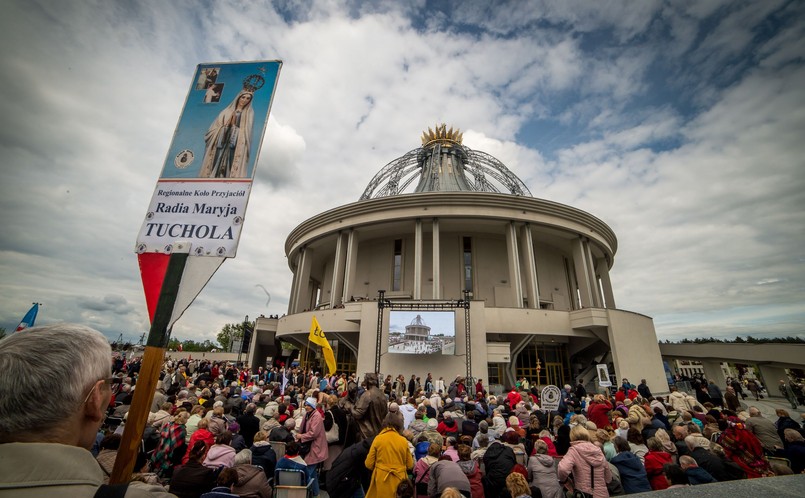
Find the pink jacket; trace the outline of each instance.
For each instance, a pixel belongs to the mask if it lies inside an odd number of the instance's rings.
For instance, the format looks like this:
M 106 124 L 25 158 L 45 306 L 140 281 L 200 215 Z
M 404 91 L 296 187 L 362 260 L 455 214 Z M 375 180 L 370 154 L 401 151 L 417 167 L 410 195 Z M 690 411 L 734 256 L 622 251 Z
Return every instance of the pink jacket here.
M 413 471 L 414 480 L 415 484 L 420 483 L 424 484 L 426 489 L 429 480 L 429 474 L 430 466 L 438 460 L 434 457 L 430 456 L 425 456 L 416 462 Z M 419 498 L 428 498 L 428 494 L 415 494 Z
M 575 488 L 580 491 L 593 494 L 594 498 L 608 498 L 609 494 L 606 484 L 613 478 L 608 464 L 601 449 L 587 441 L 573 441 L 567 453 L 558 464 L 558 480 L 563 483 L 568 477 L 572 475 Z M 593 482 L 590 481 L 592 473 Z
M 323 418 L 320 412 L 315 409 L 309 413 L 303 416 L 303 420 L 300 432 L 300 442 L 312 441 L 311 451 L 304 457 L 306 465 L 313 465 L 325 461 L 328 456 L 328 447 L 323 422 Z
M 214 444 L 209 450 L 203 463 L 204 466 L 212 468 L 216 468 L 220 466 L 231 467 L 234 465 L 235 451 L 231 446 L 222 444 Z

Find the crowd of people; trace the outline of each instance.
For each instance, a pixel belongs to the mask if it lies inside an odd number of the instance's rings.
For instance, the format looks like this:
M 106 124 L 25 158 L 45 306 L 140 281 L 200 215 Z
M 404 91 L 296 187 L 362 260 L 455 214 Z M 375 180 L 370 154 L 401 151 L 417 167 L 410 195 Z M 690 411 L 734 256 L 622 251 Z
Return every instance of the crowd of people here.
M 314 497 L 324 490 L 332 497 L 436 497 L 503 498 L 587 496 L 603 497 L 732 480 L 798 473 L 805 471 L 805 428 L 785 410 L 777 410 L 777 420 L 769 420 L 755 406 L 742 407 L 745 394 L 729 381 L 721 396 L 704 380 L 692 394 L 672 387 L 669 396 L 654 396 L 644 379 L 635 386 L 625 378 L 614 392 L 588 393 L 583 384 L 563 386 L 558 411 L 541 410 L 538 387 L 521 378 L 504 395 L 489 394 L 480 379 L 468 386 L 463 377 L 434 379 L 432 375 L 322 374 L 296 367 L 249 370 L 230 363 L 171 359 L 163 364 L 131 482 L 125 487 L 126 496 L 176 495 L 180 498 L 210 496 L 271 497 L 276 470 L 298 471 Z M 4 375 L 0 410 L 0 461 L 34 465 L 43 475 L 0 464 L 0 491 L 13 490 L 19 496 L 34 496 L 48 485 L 47 494 L 65 490 L 65 496 L 93 496 L 112 473 L 139 375 L 140 363 L 116 356 L 109 370 L 110 347 L 101 334 L 83 327 L 61 325 L 29 329 L 0 341 L 0 372 L 26 371 L 23 382 Z M 55 389 L 53 378 L 66 384 L 66 389 Z M 44 405 L 36 394 L 47 394 L 50 402 Z

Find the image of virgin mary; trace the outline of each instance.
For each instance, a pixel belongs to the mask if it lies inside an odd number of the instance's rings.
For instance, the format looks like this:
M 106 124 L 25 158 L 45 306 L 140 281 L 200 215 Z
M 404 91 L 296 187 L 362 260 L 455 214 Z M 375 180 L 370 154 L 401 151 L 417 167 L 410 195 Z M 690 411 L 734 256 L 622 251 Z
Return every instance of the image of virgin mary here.
M 253 93 L 244 88 L 226 108 L 222 110 L 210 126 L 205 135 L 205 153 L 199 177 L 206 178 L 247 178 L 252 133 L 254 118 L 254 112 L 252 107 Z

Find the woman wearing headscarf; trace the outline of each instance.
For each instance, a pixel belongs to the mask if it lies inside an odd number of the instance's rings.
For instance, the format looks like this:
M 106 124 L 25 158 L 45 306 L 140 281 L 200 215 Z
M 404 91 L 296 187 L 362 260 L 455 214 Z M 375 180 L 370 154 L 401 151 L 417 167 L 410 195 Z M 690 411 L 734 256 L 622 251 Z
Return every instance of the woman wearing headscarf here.
M 398 412 L 389 412 L 383 422 L 383 427 L 374 440 L 365 461 L 366 468 L 372 471 L 370 486 L 366 494 L 366 498 L 381 498 L 395 496 L 399 483 L 407 479 L 408 470 L 413 468 L 414 463 L 413 458 L 408 446 L 408 442 L 401 434 L 403 423 L 402 415 Z
M 678 463 L 678 459 L 679 455 L 677 446 L 672 442 L 668 432 L 662 429 L 658 429 L 655 433 L 654 437 L 658 439 L 662 444 L 664 451 L 668 453 L 672 456 L 673 463 Z
M 502 415 L 500 409 L 496 409 L 493 411 L 492 424 L 491 430 L 492 428 L 495 432 L 496 438 L 500 438 L 507 427 L 505 420 Z
M 305 413 L 301 422 L 300 429 L 294 438 L 301 444 L 310 442 L 310 450 L 303 458 L 306 464 L 310 467 L 315 467 L 326 460 L 328 455 L 328 447 L 325 433 L 322 413 L 317 408 L 317 403 L 315 397 L 307 397 L 304 403 L 304 409 Z
M 513 415 L 509 417 L 509 428 L 516 433 L 519 438 L 525 438 L 526 432 L 521 426 L 519 418 Z
M 764 455 L 761 443 L 753 433 L 746 429 L 743 422 L 736 417 L 729 417 L 728 426 L 722 433 L 718 442 L 723 447 L 725 455 L 739 466 L 746 474 L 747 478 L 753 478 L 764 477 L 773 475 L 768 461 Z
M 238 93 L 231 103 L 223 109 L 211 124 L 205 135 L 205 153 L 199 176 L 203 178 L 246 178 L 249 160 L 254 117 L 252 102 L 254 93 L 245 89 Z

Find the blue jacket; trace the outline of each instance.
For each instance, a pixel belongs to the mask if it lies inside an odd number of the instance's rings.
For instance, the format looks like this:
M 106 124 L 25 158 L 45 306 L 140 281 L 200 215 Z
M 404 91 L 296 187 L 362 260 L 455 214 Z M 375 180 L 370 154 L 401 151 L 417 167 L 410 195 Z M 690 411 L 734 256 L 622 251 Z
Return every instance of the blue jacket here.
M 690 467 L 685 470 L 685 473 L 691 485 L 705 484 L 714 482 L 718 482 L 713 476 L 704 469 L 698 466 L 696 467 Z
M 626 494 L 628 494 L 652 491 L 644 465 L 636 455 L 630 452 L 620 452 L 609 462 L 615 465 L 620 474 L 620 480 Z

